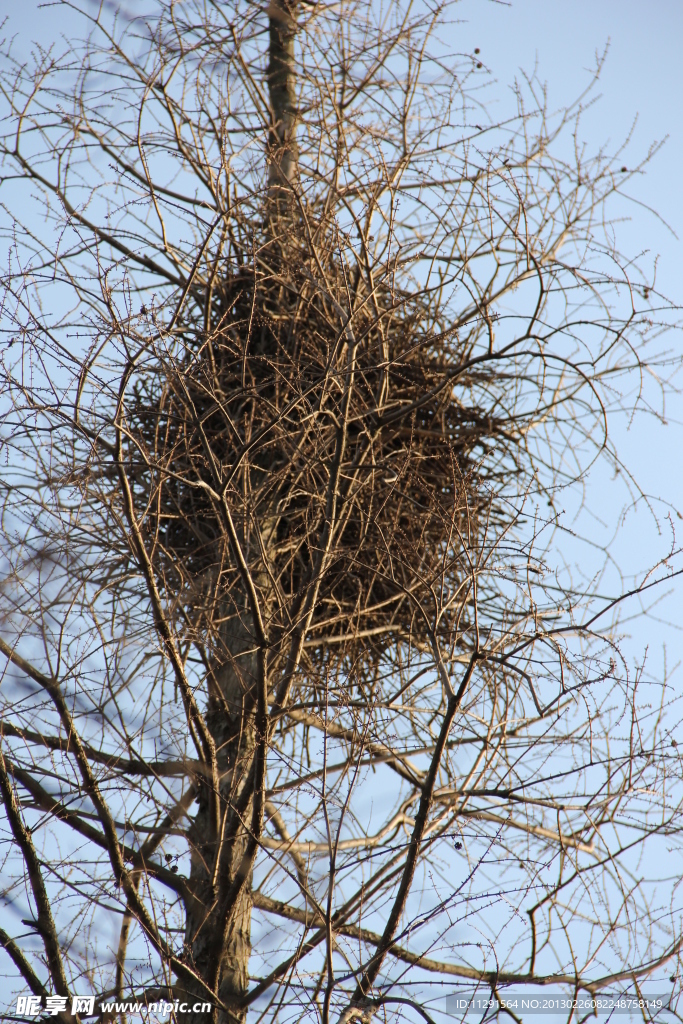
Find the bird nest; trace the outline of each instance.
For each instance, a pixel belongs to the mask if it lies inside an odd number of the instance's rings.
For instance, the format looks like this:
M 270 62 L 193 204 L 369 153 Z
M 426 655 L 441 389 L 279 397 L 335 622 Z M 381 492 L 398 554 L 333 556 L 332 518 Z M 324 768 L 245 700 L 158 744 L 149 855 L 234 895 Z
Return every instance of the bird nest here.
M 161 586 L 191 629 L 216 633 L 218 622 L 249 621 L 248 601 L 234 538 L 259 595 L 272 648 L 306 619 L 306 656 L 319 662 L 361 650 L 380 652 L 401 641 L 426 643 L 434 630 L 451 632 L 467 622 L 473 557 L 479 543 L 484 510 L 492 515 L 487 476 L 506 461 L 486 459 L 491 449 L 511 449 L 504 423 L 474 399 L 490 392 L 491 380 L 466 364 L 469 350 L 444 320 L 439 302 L 423 289 L 399 290 L 388 276 L 371 291 L 359 267 L 349 268 L 331 254 L 321 265 L 292 244 L 288 251 L 227 272 L 211 286 L 211 315 L 203 322 L 188 315 L 174 341 L 174 355 L 160 353 L 154 374 L 149 372 L 127 406 L 136 497 Z M 195 308 L 207 305 L 205 292 Z

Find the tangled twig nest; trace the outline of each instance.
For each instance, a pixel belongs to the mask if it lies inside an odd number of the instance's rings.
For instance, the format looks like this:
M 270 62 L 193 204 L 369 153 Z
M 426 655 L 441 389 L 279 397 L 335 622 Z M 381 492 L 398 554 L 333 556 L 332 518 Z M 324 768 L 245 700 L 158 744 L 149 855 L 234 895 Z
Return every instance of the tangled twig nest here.
M 470 556 L 485 520 L 494 515 L 481 457 L 497 446 L 500 457 L 486 460 L 488 472 L 514 472 L 514 445 L 502 415 L 496 416 L 477 401 L 491 381 L 486 367 L 460 342 L 457 325 L 445 323 L 440 302 L 425 289 L 397 289 L 389 273 L 369 291 L 364 274 L 333 247 L 306 251 L 294 231 L 286 246 L 264 246 L 257 256 L 226 269 L 212 284 L 212 323 L 185 321 L 173 358 L 168 348 L 155 380 L 159 386 L 128 405 L 131 428 L 144 457 L 145 471 L 137 474 L 168 590 L 201 613 L 202 624 L 244 616 L 245 602 L 241 571 L 226 534 L 226 514 L 232 518 L 246 562 L 267 610 L 270 641 L 287 636 L 311 606 L 306 633 L 307 655 L 316 661 L 378 651 L 401 640 L 427 644 L 429 635 L 464 629 L 474 570 Z

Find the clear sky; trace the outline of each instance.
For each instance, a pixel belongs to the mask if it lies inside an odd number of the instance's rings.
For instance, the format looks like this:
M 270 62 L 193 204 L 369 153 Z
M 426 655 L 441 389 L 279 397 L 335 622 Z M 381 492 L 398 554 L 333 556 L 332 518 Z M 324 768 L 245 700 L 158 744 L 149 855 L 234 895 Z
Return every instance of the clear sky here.
M 636 123 L 626 162 L 633 167 L 655 141 L 667 139 L 643 177 L 632 182 L 628 190 L 637 200 L 654 208 L 669 223 L 671 231 L 643 208 L 632 205 L 628 211 L 630 221 L 618 227 L 619 248 L 631 256 L 647 251 L 650 259 L 658 255 L 658 285 L 676 304 L 683 304 L 683 62 L 679 53 L 683 36 L 683 3 L 678 0 L 516 0 L 504 4 L 489 0 L 463 0 L 458 6 L 463 38 L 462 51 L 470 52 L 479 45 L 482 59 L 499 83 L 495 93 L 502 96 L 521 68 L 528 72 L 537 64 L 539 78 L 547 83 L 551 108 L 571 102 L 589 80 L 597 53 L 610 46 L 598 90 L 600 98 L 583 123 L 585 141 L 596 147 L 609 140 L 614 145 L 622 141 Z M 664 497 L 683 514 L 683 396 L 669 403 L 666 428 L 639 419 L 619 437 L 619 449 L 643 488 L 651 495 Z M 683 660 L 683 635 L 677 629 L 683 622 L 683 587 L 679 582 L 660 608 L 661 617 L 671 625 L 649 623 L 634 627 L 633 654 L 650 644 L 650 658 L 661 666 L 659 650 L 667 643 L 669 668 Z M 642 565 L 662 550 L 664 540 L 642 514 L 627 523 L 622 552 Z M 619 515 L 618 498 L 607 491 L 598 503 L 607 520 Z M 674 514 L 671 521 L 678 527 L 678 545 L 683 541 L 683 522 Z M 683 333 L 670 339 L 679 353 L 683 345 Z M 683 683 L 681 670 L 674 676 L 678 689 Z
M 683 62 L 679 56 L 683 33 L 683 0 L 510 0 L 461 0 L 454 12 L 461 20 L 453 25 L 452 49 L 468 54 L 479 46 L 483 63 L 497 82 L 490 95 L 504 112 L 509 101 L 508 87 L 522 69 L 529 72 L 536 66 L 539 79 L 547 81 L 551 109 L 571 102 L 588 83 L 597 55 L 610 45 L 598 92 L 601 98 L 584 119 L 584 136 L 590 148 L 609 141 L 613 146 L 624 140 L 635 123 L 632 142 L 624 163 L 637 164 L 653 142 L 669 137 L 644 176 L 631 182 L 630 193 L 644 204 L 654 207 L 670 225 L 671 231 L 643 207 L 630 205 L 630 221 L 619 226 L 619 248 L 634 256 L 647 250 L 650 259 L 658 254 L 658 287 L 683 306 L 683 201 L 681 197 L 681 166 L 683 162 Z M 639 420 L 618 439 L 622 455 L 647 493 L 664 497 L 683 514 L 683 426 L 683 401 L 682 397 L 667 408 L 668 425 L 662 428 Z M 9 15 L 5 30 L 17 34 L 16 46 L 28 55 L 32 37 L 44 45 L 70 35 L 70 20 L 75 16 L 65 9 L 31 0 L 0 0 L 0 7 Z M 626 529 L 624 549 L 629 557 L 634 544 L 641 567 L 661 553 L 665 541 L 641 515 Z M 670 650 L 669 665 L 683 659 L 683 634 L 649 625 L 637 630 L 636 648 L 653 641 L 659 647 L 665 638 Z M 678 605 L 683 606 L 683 586 L 679 585 L 661 610 L 670 623 L 681 619 Z M 619 516 L 618 498 L 607 490 L 597 498 L 608 521 Z M 674 513 L 672 519 L 683 539 L 683 522 Z M 683 337 L 672 337 L 672 345 L 681 348 Z M 592 486 L 605 489 L 605 481 Z
M 683 202 L 681 198 L 681 166 L 683 159 L 683 62 L 679 53 L 683 34 L 683 4 L 678 0 L 559 0 L 512 0 L 508 4 L 489 0 L 464 0 L 457 6 L 462 19 L 463 51 L 479 45 L 482 59 L 503 88 L 523 69 L 529 72 L 537 61 L 539 77 L 548 83 L 551 106 L 569 102 L 587 82 L 597 54 L 610 45 L 599 89 L 601 99 L 584 123 L 585 136 L 596 145 L 608 139 L 615 143 L 624 139 L 637 117 L 632 149 L 634 160 L 654 141 L 669 137 L 644 179 L 631 189 L 638 198 L 655 206 L 683 240 Z M 624 230 L 624 245 L 655 250 L 662 254 L 662 279 L 670 292 L 681 294 L 680 260 L 683 255 L 682 245 L 645 213 Z

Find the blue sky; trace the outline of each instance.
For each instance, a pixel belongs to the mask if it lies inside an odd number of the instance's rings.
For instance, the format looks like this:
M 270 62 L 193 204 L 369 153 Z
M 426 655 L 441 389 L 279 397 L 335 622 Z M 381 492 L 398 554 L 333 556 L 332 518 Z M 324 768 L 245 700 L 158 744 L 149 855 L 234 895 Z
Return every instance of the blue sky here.
M 649 260 L 658 255 L 658 285 L 673 301 L 683 305 L 683 208 L 681 167 L 683 163 L 683 63 L 680 58 L 680 43 L 683 38 L 683 4 L 674 0 L 653 0 L 648 4 L 631 0 L 513 0 L 508 5 L 487 0 L 464 0 L 459 6 L 464 51 L 479 45 L 482 59 L 498 81 L 497 95 L 502 96 L 521 68 L 529 72 L 537 64 L 539 79 L 547 81 L 550 108 L 568 103 L 587 85 L 598 53 L 609 47 L 598 91 L 600 99 L 582 123 L 588 145 L 619 144 L 635 126 L 625 163 L 635 164 L 655 141 L 667 139 L 643 176 L 630 182 L 628 192 L 640 202 L 655 209 L 667 222 L 671 231 L 643 207 L 631 205 L 628 221 L 618 226 L 618 247 L 632 255 L 647 252 Z M 668 404 L 666 428 L 639 419 L 619 436 L 619 448 L 644 490 L 664 497 L 683 513 L 683 474 L 680 453 L 683 447 L 683 397 Z M 670 626 L 650 623 L 634 627 L 633 657 L 649 643 L 651 656 L 660 665 L 658 649 L 666 642 L 670 668 L 683 657 L 683 636 Z M 637 548 L 637 560 L 644 562 L 661 548 L 663 540 L 641 514 L 627 525 L 624 548 Z M 679 623 L 683 591 L 679 583 L 661 605 L 661 617 L 673 625 Z M 616 502 L 607 491 L 599 504 L 604 505 L 608 518 L 619 514 Z M 680 528 L 678 542 L 683 538 L 683 524 L 675 515 L 672 520 Z M 680 351 L 683 337 L 671 337 L 672 344 Z
M 633 0 L 513 0 L 505 4 L 489 0 L 464 0 L 457 6 L 462 19 L 463 51 L 481 47 L 481 57 L 498 81 L 500 95 L 521 69 L 532 70 L 537 61 L 539 77 L 548 83 L 551 107 L 570 102 L 587 83 L 597 54 L 610 45 L 598 92 L 602 98 L 584 121 L 585 138 L 596 144 L 622 141 L 637 118 L 632 147 L 633 159 L 645 153 L 652 142 L 669 137 L 645 177 L 630 189 L 637 199 L 654 206 L 678 235 L 678 241 L 644 211 L 622 230 L 625 248 L 640 250 L 644 248 L 661 253 L 661 278 L 671 296 L 681 293 L 680 261 L 683 254 L 683 201 L 681 197 L 681 165 L 683 158 L 683 63 L 680 58 L 680 43 L 683 38 L 683 4 L 674 0 L 655 0 L 647 4 Z

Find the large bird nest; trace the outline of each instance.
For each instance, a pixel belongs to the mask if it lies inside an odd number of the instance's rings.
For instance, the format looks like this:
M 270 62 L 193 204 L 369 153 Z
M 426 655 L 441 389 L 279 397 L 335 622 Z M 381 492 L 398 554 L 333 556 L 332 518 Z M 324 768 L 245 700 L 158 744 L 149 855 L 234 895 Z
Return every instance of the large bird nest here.
M 400 289 L 389 275 L 370 292 L 361 268 L 345 266 L 331 248 L 323 263 L 311 259 L 301 244 L 291 241 L 284 255 L 261 250 L 259 258 L 216 274 L 211 287 L 210 319 L 186 320 L 152 376 L 148 371 L 127 410 L 130 428 L 146 459 L 132 473 L 161 584 L 193 631 L 217 633 L 218 620 L 249 622 L 243 579 L 225 528 L 227 507 L 263 604 L 273 652 L 302 618 L 315 592 L 306 640 L 307 657 L 319 662 L 361 650 L 379 652 L 400 641 L 427 644 L 437 619 L 439 634 L 467 625 L 473 562 L 484 520 L 492 517 L 490 473 L 510 471 L 508 421 L 493 415 L 475 397 L 489 394 L 492 381 L 474 369 L 462 370 L 471 350 L 444 319 L 438 300 L 425 291 Z M 204 292 L 195 307 L 207 306 Z

